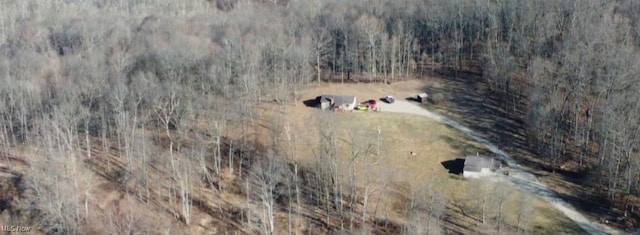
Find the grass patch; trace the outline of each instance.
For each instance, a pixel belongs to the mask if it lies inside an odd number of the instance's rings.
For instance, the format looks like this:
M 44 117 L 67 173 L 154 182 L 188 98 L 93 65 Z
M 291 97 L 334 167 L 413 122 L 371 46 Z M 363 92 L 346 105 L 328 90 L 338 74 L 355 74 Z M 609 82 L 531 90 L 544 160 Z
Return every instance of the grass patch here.
M 488 152 L 485 148 L 458 131 L 440 123 L 424 117 L 406 114 L 376 112 L 330 113 L 300 105 L 287 107 L 288 112 L 275 119 L 278 114 L 267 110 L 282 110 L 265 106 L 263 127 L 273 126 L 268 121 L 279 120 L 284 121 L 290 128 L 290 132 L 280 132 L 279 143 L 281 149 L 292 149 L 286 139 L 293 139 L 295 156 L 290 156 L 291 151 L 285 151 L 288 158 L 310 166 L 317 161 L 321 148 L 321 131 L 328 132 L 334 131 L 338 158 L 342 177 L 347 177 L 349 173 L 347 168 L 352 161 L 354 148 L 361 148 L 360 156 L 354 161 L 357 186 L 361 192 L 367 184 L 374 192 L 369 199 L 370 215 L 406 224 L 410 223 L 406 205 L 413 193 L 427 187 L 440 193 L 446 200 L 446 209 L 444 213 L 447 218 L 442 220 L 440 227 L 463 233 L 473 233 L 477 232 L 496 233 L 497 210 L 487 211 L 485 224 L 479 222 L 481 215 L 478 208 L 478 196 L 482 189 L 476 181 L 467 180 L 451 175 L 442 162 L 477 153 L 483 154 Z M 534 198 L 527 198 L 518 190 L 506 185 L 500 184 L 489 191 L 493 197 L 495 192 L 508 191 L 503 217 L 505 233 L 516 232 L 521 201 L 526 200 L 532 204 L 532 208 L 528 229 L 535 234 L 579 234 L 581 230 L 577 225 L 546 203 Z M 384 85 L 378 88 L 370 84 L 350 84 L 345 86 L 329 85 L 310 89 L 304 92 L 303 98 L 314 97 L 321 94 L 354 94 L 361 100 L 373 98 L 387 94 L 411 94 L 415 90 Z M 264 141 L 271 143 L 269 135 L 262 134 Z M 363 163 L 364 156 L 369 156 L 367 166 Z M 361 150 L 368 146 L 368 151 Z

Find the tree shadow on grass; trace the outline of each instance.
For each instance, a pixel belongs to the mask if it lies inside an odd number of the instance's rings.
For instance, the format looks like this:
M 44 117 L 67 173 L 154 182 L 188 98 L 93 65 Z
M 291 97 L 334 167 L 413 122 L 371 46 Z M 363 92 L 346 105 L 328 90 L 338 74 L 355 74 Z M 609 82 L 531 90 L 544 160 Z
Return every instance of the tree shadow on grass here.
M 378 218 L 374 218 L 373 223 L 373 231 L 371 232 L 375 231 L 375 234 L 401 234 L 404 229 L 405 231 L 405 227 L 404 225 L 397 222 L 386 219 Z
M 526 137 L 525 125 L 522 119 L 522 111 L 505 110 L 505 102 L 502 101 L 500 96 L 489 90 L 487 84 L 477 72 L 469 71 L 458 71 L 454 73 L 445 70 L 437 81 L 444 86 L 437 86 L 427 85 L 421 89 L 429 93 L 440 93 L 445 94 L 445 100 L 439 104 L 430 107 L 437 112 L 446 112 L 448 117 L 452 118 L 457 122 L 475 131 L 480 136 L 509 153 L 515 159 L 521 162 L 522 158 L 529 158 L 534 155 L 531 150 Z M 524 110 L 524 104 L 519 104 L 518 110 Z M 531 167 L 528 163 L 526 167 Z
M 473 234 L 478 231 L 473 231 L 473 225 L 459 219 L 453 216 L 449 215 L 445 215 L 442 220 L 444 223 L 442 227 L 445 232 L 445 234 L 453 234 L 458 235 L 469 234 Z M 448 208 L 449 211 L 452 208 Z
M 463 156 L 480 154 L 483 155 L 492 155 L 487 149 L 482 146 L 476 145 L 474 140 L 466 136 L 464 136 L 453 138 L 450 136 L 440 136 L 440 138 L 444 140 L 451 148 L 457 150 L 459 154 Z
M 611 203 L 604 194 L 590 192 L 583 190 L 575 190 L 575 192 L 566 193 L 560 192 L 556 192 L 556 195 L 589 217 L 593 220 L 605 225 L 622 229 L 625 231 L 631 231 L 635 228 L 632 226 L 640 221 L 640 217 L 638 214 L 630 213 L 628 217 L 622 216 L 623 212 L 619 210 L 611 210 L 615 203 L 624 203 L 620 200 Z
M 514 102 L 498 93 L 492 92 L 482 77 L 482 74 L 475 71 L 456 71 L 444 69 L 436 79 L 440 86 L 436 86 L 429 84 L 421 88 L 424 92 L 445 94 L 445 100 L 438 105 L 430 105 L 430 109 L 443 114 L 475 132 L 480 136 L 504 151 L 520 164 L 537 176 L 548 176 L 553 170 L 545 159 L 540 157 L 533 149 L 525 125 L 525 116 L 527 108 L 525 101 Z M 584 188 L 560 186 L 569 191 L 560 193 L 556 190 L 558 196 L 582 212 L 595 219 L 601 215 L 614 216 L 606 203 L 600 203 L 607 200 L 596 196 L 599 193 L 585 192 Z M 573 172 L 556 169 L 557 177 L 562 181 L 569 182 L 576 185 L 583 185 L 586 178 L 579 172 Z M 455 148 L 459 149 L 464 147 L 456 147 L 457 143 L 449 143 Z M 561 181 L 553 184 L 561 185 Z
M 584 172 L 569 171 L 561 169 L 555 169 L 556 174 L 550 175 L 554 170 L 545 158 L 534 151 L 526 129 L 525 122 L 527 106 L 524 100 L 516 103 L 498 93 L 491 91 L 486 81 L 482 78 L 482 74 L 475 71 L 456 71 L 443 69 L 435 80 L 442 86 L 436 86 L 428 84 L 420 89 L 428 93 L 441 93 L 445 94 L 446 99 L 438 105 L 430 105 L 430 109 L 439 112 L 474 131 L 479 135 L 507 153 L 521 165 L 537 176 L 556 178 L 560 181 L 552 183 L 566 191 L 562 192 L 555 190 L 561 198 L 587 215 L 596 219 L 601 215 L 608 215 L 612 218 L 616 216 L 610 208 L 610 203 L 601 203 L 607 200 L 594 191 L 585 191 L 587 187 L 577 187 L 575 186 L 588 184 L 588 180 Z M 464 147 L 456 147 L 457 143 L 449 143 L 455 148 L 459 149 Z M 562 182 L 571 183 L 563 186 Z M 617 211 L 618 217 L 621 212 Z M 622 226 L 613 224 L 617 227 Z

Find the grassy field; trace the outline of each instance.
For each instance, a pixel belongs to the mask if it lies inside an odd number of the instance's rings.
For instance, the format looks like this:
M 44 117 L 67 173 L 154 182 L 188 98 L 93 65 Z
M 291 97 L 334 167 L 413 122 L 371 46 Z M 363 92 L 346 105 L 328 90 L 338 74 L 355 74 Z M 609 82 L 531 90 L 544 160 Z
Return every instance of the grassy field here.
M 434 192 L 445 201 L 445 208 L 440 225 L 448 233 L 481 233 L 492 234 L 497 232 L 498 216 L 503 222 L 502 231 L 515 232 L 519 222 L 520 211 L 530 209 L 525 218 L 532 234 L 575 234 L 581 231 L 579 227 L 543 201 L 523 194 L 510 186 L 488 182 L 466 180 L 452 174 L 443 166 L 443 162 L 473 154 L 489 152 L 482 146 L 456 131 L 442 124 L 420 116 L 378 112 L 328 113 L 303 105 L 302 101 L 323 94 L 335 94 L 356 95 L 359 101 L 378 98 L 390 94 L 402 99 L 418 92 L 422 81 L 414 80 L 389 85 L 375 84 L 328 84 L 310 88 L 301 93 L 295 105 L 270 104 L 263 107 L 261 114 L 262 126 L 262 139 L 266 140 L 273 136 L 274 131 L 269 131 L 276 121 L 282 121 L 287 128 L 278 134 L 280 148 L 289 150 L 287 157 L 312 167 L 321 150 L 319 146 L 321 131 L 334 133 L 338 141 L 338 149 L 337 156 L 342 166 L 342 173 L 346 178 L 349 164 L 353 162 L 356 166 L 358 187 L 362 190 L 367 186 L 374 192 L 369 199 L 371 204 L 369 213 L 375 216 L 405 223 L 409 223 L 413 219 L 406 211 L 407 204 L 413 194 L 429 191 Z M 363 163 L 365 155 L 360 157 L 353 161 L 353 148 L 362 148 L 369 146 L 367 162 Z M 483 200 L 486 204 L 485 223 L 481 223 Z M 497 208 L 501 196 L 504 208 L 500 214 Z M 487 197 L 481 197 L 486 192 Z

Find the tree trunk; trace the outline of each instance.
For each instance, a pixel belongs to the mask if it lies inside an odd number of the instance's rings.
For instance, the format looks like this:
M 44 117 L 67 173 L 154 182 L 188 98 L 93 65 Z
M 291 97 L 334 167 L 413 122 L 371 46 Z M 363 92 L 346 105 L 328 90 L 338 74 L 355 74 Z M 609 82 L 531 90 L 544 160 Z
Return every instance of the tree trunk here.
M 394 82 L 395 76 L 396 58 L 396 37 L 393 37 L 392 39 L 391 60 L 391 82 Z
M 321 80 L 321 73 L 320 56 L 320 45 L 317 45 L 316 48 L 316 61 L 317 79 L 318 85 L 320 84 Z

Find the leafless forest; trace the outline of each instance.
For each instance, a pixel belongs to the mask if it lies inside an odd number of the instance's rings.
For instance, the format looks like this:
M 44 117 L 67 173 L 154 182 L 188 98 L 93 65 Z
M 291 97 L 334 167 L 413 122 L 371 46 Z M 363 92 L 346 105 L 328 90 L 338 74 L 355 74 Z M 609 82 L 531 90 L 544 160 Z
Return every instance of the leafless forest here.
M 506 117 L 521 125 L 527 149 L 533 154 L 515 157 L 530 167 L 562 175 L 582 185 L 580 192 L 600 199 L 607 209 L 632 225 L 640 220 L 640 151 L 640 1 L 618 0 L 557 1 L 553 0 L 354 0 L 350 1 L 278 0 L 195 0 L 173 1 L 130 0 L 0 0 L 0 140 L 3 172 L 23 171 L 11 187 L 3 187 L 0 208 L 9 210 L 14 223 L 32 224 L 45 234 L 114 233 L 119 234 L 167 232 L 157 220 L 149 219 L 134 207 L 145 203 L 189 226 L 195 210 L 218 215 L 225 221 L 217 231 L 274 234 L 281 228 L 300 230 L 300 221 L 278 216 L 283 212 L 317 218 L 318 228 L 307 228 L 306 232 L 360 231 L 382 223 L 366 213 L 368 188 L 347 187 L 351 179 L 339 177 L 335 169 L 335 137 L 330 128 L 321 133 L 318 165 L 301 167 L 289 158 L 297 153 L 295 149 L 258 146 L 248 134 L 257 116 L 255 106 L 263 102 L 287 103 L 299 100 L 298 91 L 318 82 L 390 82 L 430 75 L 463 79 L 480 78 Z M 407 214 L 421 225 L 385 222 L 385 228 L 396 226 L 390 233 L 420 234 L 418 227 L 425 227 L 442 216 L 442 196 L 425 188 L 414 192 Z M 107 179 L 132 198 L 128 209 L 99 211 L 89 204 L 108 195 L 92 195 L 98 179 Z M 242 208 L 234 210 L 208 204 L 214 194 L 227 191 L 246 197 L 247 208 L 257 207 L 261 213 Z M 289 134 L 297 130 L 273 120 L 274 135 Z M 368 146 L 358 146 L 359 152 L 376 152 Z M 234 137 L 224 135 L 231 129 L 241 131 Z M 301 205 L 313 205 L 317 210 L 303 210 Z M 504 136 L 516 132 L 504 127 Z

